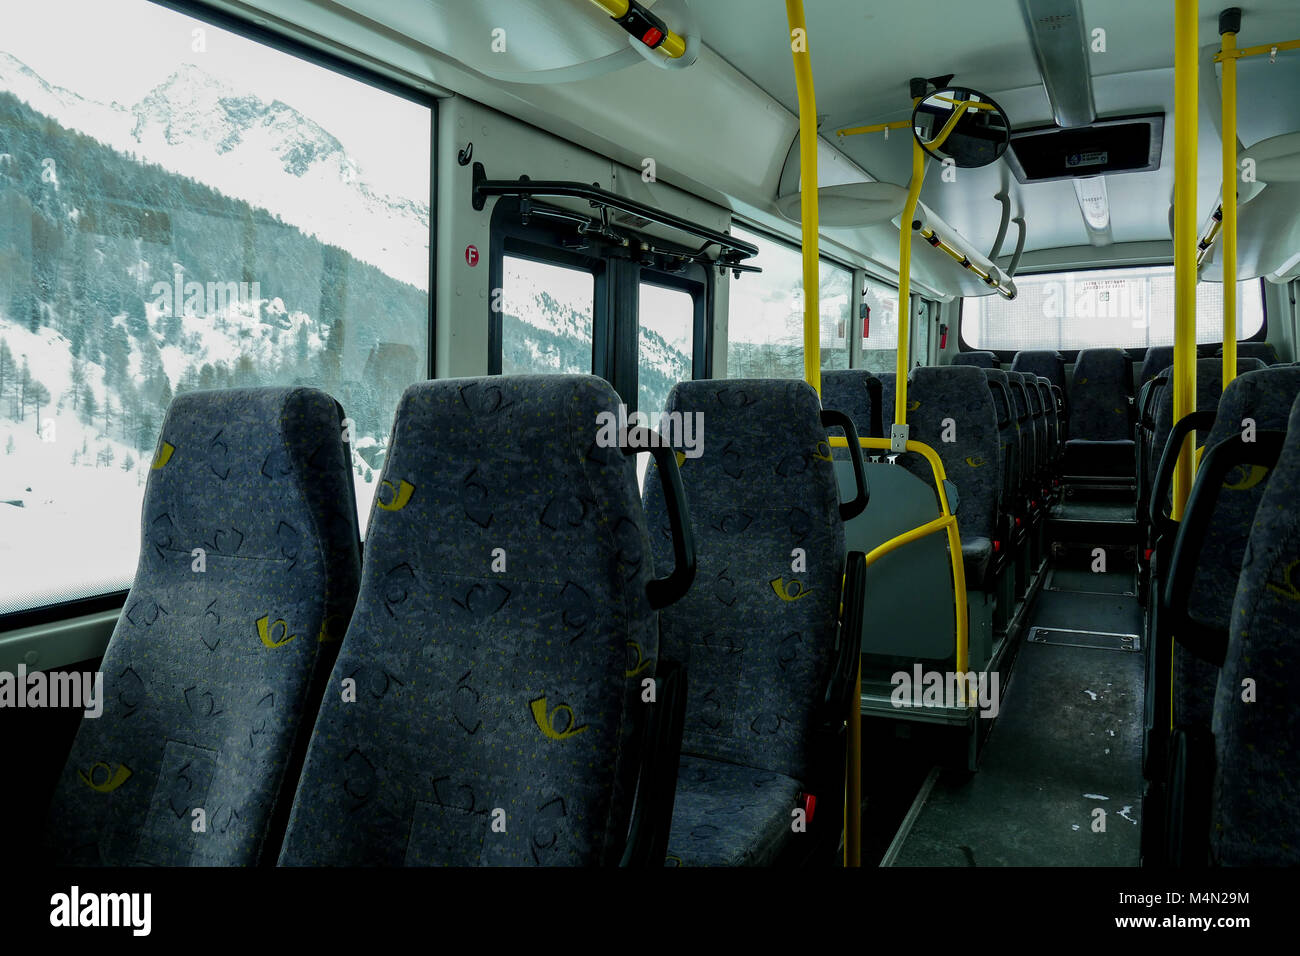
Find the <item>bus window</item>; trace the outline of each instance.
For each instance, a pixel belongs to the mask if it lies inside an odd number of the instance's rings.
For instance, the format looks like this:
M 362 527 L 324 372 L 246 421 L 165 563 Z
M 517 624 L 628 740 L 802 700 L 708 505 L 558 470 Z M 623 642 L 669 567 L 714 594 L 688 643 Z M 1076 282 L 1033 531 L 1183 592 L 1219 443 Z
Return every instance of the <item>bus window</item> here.
M 502 261 L 502 372 L 506 374 L 544 373 L 591 373 L 595 290 L 595 278 L 589 271 L 506 254 Z
M 862 300 L 870 309 L 863 341 L 862 368 L 874 372 L 892 372 L 896 370 L 898 334 L 898 290 L 882 282 L 869 278 L 865 282 L 865 294 Z
M 759 246 L 759 255 L 750 261 L 764 270 L 759 274 L 743 274 L 730 282 L 728 315 L 728 378 L 803 378 L 803 346 L 802 260 L 797 250 L 759 234 L 733 226 L 732 235 Z M 849 325 L 852 272 L 825 260 L 820 260 L 819 297 L 821 367 L 827 369 L 849 368 Z
M 1159 267 L 1094 270 L 1016 277 L 1017 299 L 1009 301 L 996 296 L 963 299 L 961 334 L 967 348 L 1014 351 L 1024 349 L 1074 350 L 1100 346 L 1132 348 L 1174 344 L 1174 269 Z M 1217 282 L 1197 284 L 1197 343 L 1207 344 L 1223 340 L 1223 286 Z M 1264 319 L 1261 281 L 1238 283 L 1238 339 L 1247 339 L 1262 330 Z
M 68 33 L 63 5 L 31 6 L 9 18 L 0 40 L 0 58 L 16 81 L 0 94 L 0 402 L 0 614 L 116 591 L 129 585 L 137 562 L 142 498 L 161 424 L 173 395 L 190 389 L 301 384 L 324 388 L 339 399 L 351 421 L 359 518 L 364 532 L 400 392 L 428 372 L 432 100 L 411 99 L 145 0 L 79 6 L 79 29 Z
M 639 289 L 638 377 L 637 409 L 651 422 L 663 410 L 672 387 L 678 382 L 692 378 L 695 302 L 694 297 L 682 290 L 641 282 Z M 638 480 L 642 485 L 650 458 L 649 454 L 638 454 L 637 459 Z

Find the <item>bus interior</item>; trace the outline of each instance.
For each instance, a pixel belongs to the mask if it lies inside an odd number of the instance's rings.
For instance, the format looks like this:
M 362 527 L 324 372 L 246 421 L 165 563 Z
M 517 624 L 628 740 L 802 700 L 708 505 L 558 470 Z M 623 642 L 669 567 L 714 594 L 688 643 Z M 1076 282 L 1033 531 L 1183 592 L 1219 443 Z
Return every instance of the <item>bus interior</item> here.
M 0 724 L 7 769 L 0 805 L 19 866 L 1128 867 L 1180 872 L 1300 864 L 1300 728 L 1286 675 L 1298 664 L 1300 398 L 1300 8 L 1293 1 L 1099 0 L 45 0 L 6 5 L 0 37 Z

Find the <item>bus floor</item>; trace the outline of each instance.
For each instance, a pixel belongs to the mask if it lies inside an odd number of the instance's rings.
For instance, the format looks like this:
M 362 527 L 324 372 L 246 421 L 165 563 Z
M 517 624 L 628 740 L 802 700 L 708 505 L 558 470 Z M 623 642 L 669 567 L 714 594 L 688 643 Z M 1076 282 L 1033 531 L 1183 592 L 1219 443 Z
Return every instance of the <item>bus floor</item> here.
M 1131 564 L 1096 573 L 1089 567 L 1052 564 L 1024 620 L 1019 654 L 975 773 L 932 767 L 925 775 L 904 817 L 880 859 L 882 866 L 1136 866 L 1139 862 L 1143 656 L 1140 651 L 1141 617 Z M 904 774 L 915 780 L 916 767 Z

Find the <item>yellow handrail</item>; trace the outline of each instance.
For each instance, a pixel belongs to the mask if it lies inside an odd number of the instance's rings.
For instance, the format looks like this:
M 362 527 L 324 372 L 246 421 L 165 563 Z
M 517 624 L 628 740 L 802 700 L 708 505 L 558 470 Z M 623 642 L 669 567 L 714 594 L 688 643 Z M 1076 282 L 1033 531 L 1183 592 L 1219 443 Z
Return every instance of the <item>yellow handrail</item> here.
M 865 566 L 869 567 L 881 558 L 902 546 L 941 530 L 947 532 L 954 587 L 955 637 L 956 671 L 965 674 L 969 661 L 969 648 L 966 588 L 959 533 L 955 517 L 950 510 L 944 485 L 946 473 L 940 458 L 930 446 L 916 441 L 907 441 L 906 450 L 923 456 L 930 465 L 935 478 L 941 512 L 939 517 L 880 544 L 865 556 Z M 847 722 L 848 755 L 845 824 L 845 866 L 858 868 L 861 864 L 861 738 L 860 734 L 862 678 L 860 659 Z M 889 438 L 859 438 L 861 448 L 887 451 L 892 449 Z M 847 439 L 832 436 L 828 438 L 831 447 L 848 448 Z M 964 682 L 959 681 L 959 703 L 966 705 Z
M 656 48 L 672 59 L 678 59 L 684 55 L 686 48 L 686 42 L 684 38 L 670 30 L 666 30 L 662 43 Z M 629 0 L 590 0 L 608 14 L 613 19 L 620 19 L 627 15 L 630 5 Z
M 843 136 L 856 135 L 875 132 L 892 129 L 910 128 L 911 124 L 911 119 L 892 122 L 875 124 L 865 126 L 851 127 L 837 130 L 837 136 Z
M 997 277 L 970 260 L 969 255 L 937 236 L 933 229 L 926 227 L 920 230 L 920 236 L 932 246 L 945 253 L 971 272 L 1004 297 L 1013 300 L 1016 296 L 1005 288 Z
M 1230 50 L 1225 46 L 1214 58 L 1215 62 L 1224 62 L 1254 56 L 1266 54 L 1274 55 L 1278 52 L 1300 49 L 1300 39 L 1276 43 L 1259 45 L 1251 47 L 1236 49 L 1234 43 L 1234 48 Z
M 799 110 L 801 204 L 803 269 L 804 325 L 803 332 L 805 379 L 820 395 L 819 251 L 818 182 L 818 134 L 814 87 L 809 48 L 809 41 L 802 0 L 786 0 L 790 44 L 796 81 Z

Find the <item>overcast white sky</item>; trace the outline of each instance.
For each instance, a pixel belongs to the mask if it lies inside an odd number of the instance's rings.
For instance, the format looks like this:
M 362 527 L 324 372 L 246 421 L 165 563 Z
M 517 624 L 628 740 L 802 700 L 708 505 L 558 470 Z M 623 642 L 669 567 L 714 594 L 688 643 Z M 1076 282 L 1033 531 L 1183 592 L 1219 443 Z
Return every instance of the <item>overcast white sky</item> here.
M 278 99 L 297 109 L 339 139 L 361 168 L 364 178 L 381 191 L 427 201 L 429 177 L 426 153 L 393 148 L 395 131 L 402 131 L 399 141 L 409 142 L 410 131 L 421 130 L 427 142 L 430 123 L 428 110 L 416 104 L 144 0 L 0 0 L 0 48 L 21 60 L 50 83 L 68 88 L 89 99 L 133 105 L 184 63 L 194 64 L 236 89 L 250 91 L 264 100 Z M 206 52 L 193 52 L 193 29 L 206 29 Z

